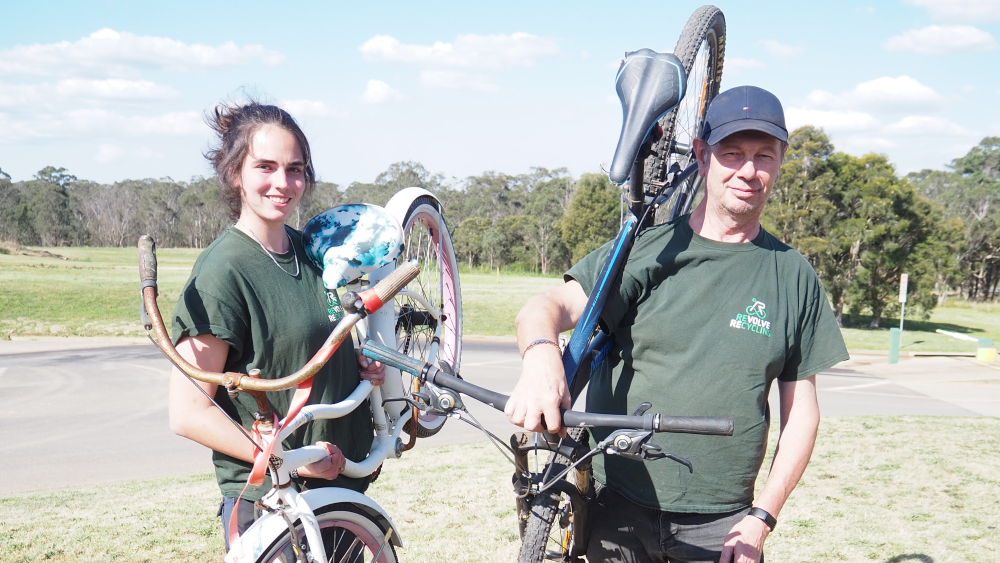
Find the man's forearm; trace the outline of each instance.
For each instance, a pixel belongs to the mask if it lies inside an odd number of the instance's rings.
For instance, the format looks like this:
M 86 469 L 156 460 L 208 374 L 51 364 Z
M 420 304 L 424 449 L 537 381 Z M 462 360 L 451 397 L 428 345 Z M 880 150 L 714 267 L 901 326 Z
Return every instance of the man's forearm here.
M 808 464 L 816 439 L 820 416 L 815 390 L 815 376 L 792 383 L 779 383 L 782 394 L 782 429 L 773 463 L 764 486 L 754 505 L 765 510 L 774 516 L 778 514 L 798 483 Z
M 515 320 L 517 339 L 519 350 L 523 352 L 530 343 L 543 338 L 557 343 L 560 332 L 573 328 L 582 306 L 579 301 L 585 304 L 587 298 L 577 282 L 571 281 L 558 289 L 531 297 L 519 312 Z

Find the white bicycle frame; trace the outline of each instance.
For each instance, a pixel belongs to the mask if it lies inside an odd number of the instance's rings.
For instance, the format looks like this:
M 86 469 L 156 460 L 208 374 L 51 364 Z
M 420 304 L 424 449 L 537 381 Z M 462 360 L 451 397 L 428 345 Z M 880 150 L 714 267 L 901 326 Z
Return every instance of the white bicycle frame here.
M 265 512 L 234 542 L 225 558 L 226 563 L 253 563 L 280 537 L 289 529 L 283 514 L 292 522 L 301 521 L 310 560 L 317 561 L 316 555 L 326 553 L 315 511 L 324 506 L 337 503 L 348 503 L 361 508 L 363 514 L 378 514 L 372 517 L 387 534 L 385 541 L 396 547 L 403 546 L 398 530 L 386 511 L 370 498 L 353 490 L 333 487 L 322 488 L 299 493 L 291 483 L 290 470 L 327 458 L 327 451 L 320 446 L 310 445 L 287 451 L 282 449 L 282 441 L 297 428 L 313 420 L 339 418 L 355 411 L 368 397 L 375 428 L 375 436 L 369 455 L 361 463 L 347 460 L 343 476 L 362 478 L 372 474 L 387 458 L 401 458 L 403 446 L 400 436 L 403 426 L 412 416 L 413 409 L 385 408 L 382 398 L 409 397 L 409 390 L 404 388 L 402 375 L 398 369 L 386 367 L 384 384 L 375 387 L 366 379 L 345 399 L 335 404 L 306 405 L 274 438 L 273 431 L 262 431 L 263 447 L 274 440 L 269 471 L 274 486 L 261 500 Z M 396 348 L 395 319 L 390 302 L 385 307 L 363 319 L 358 319 L 356 327 L 361 335 L 391 347 Z M 414 199 L 423 196 L 437 197 L 422 188 L 408 188 L 395 194 L 385 208 L 401 222 Z M 399 292 L 419 301 L 435 319 L 440 320 L 441 312 L 417 293 L 404 289 Z M 369 274 L 371 286 L 395 270 L 394 263 Z M 430 363 L 435 361 L 443 323 L 437 322 L 435 338 L 430 350 Z M 358 314 L 350 314 L 341 322 L 353 320 Z M 398 405 L 403 402 L 390 402 L 389 405 Z

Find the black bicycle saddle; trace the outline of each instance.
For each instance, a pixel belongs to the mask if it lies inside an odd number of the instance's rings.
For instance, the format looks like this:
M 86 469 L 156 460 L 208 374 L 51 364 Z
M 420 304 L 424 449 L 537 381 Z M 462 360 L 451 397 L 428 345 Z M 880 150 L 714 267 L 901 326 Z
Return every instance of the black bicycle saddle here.
M 623 123 L 617 147 L 610 168 L 609 179 L 619 186 L 627 180 L 633 164 L 644 141 L 659 119 L 677 105 L 683 97 L 687 77 L 680 61 L 673 53 L 658 53 L 648 49 L 642 49 L 626 54 L 616 77 L 616 89 L 622 104 Z

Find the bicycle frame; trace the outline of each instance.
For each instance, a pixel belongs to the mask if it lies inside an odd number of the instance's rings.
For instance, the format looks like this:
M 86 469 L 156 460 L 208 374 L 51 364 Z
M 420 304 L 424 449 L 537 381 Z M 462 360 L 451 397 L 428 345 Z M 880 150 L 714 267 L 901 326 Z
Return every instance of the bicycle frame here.
M 563 354 L 563 365 L 572 399 L 576 400 L 589 379 L 589 372 L 597 366 L 583 360 L 602 350 L 609 342 L 606 335 L 597 339 L 595 333 L 601 312 L 609 296 L 614 282 L 620 274 L 636 237 L 640 231 L 640 227 L 654 210 L 661 200 L 668 198 L 698 167 L 694 164 L 675 176 L 670 185 L 664 188 L 661 195 L 650 197 L 648 203 L 643 192 L 630 186 L 630 190 L 635 197 L 641 198 L 642 204 L 637 213 L 629 213 L 612 243 L 611 249 L 599 274 L 593 290 L 577 323 Z M 641 178 L 637 185 L 641 188 L 642 166 L 640 164 L 633 168 L 633 177 Z
M 269 471 L 275 486 L 260 501 L 266 512 L 245 531 L 231 548 L 225 559 L 228 563 L 254 562 L 288 528 L 285 516 L 292 522 L 301 521 L 310 553 L 325 553 L 325 547 L 313 508 L 341 502 L 364 506 L 369 514 L 377 514 L 377 519 L 390 533 L 386 539 L 398 548 L 403 546 L 398 530 L 387 512 L 374 501 L 361 493 L 347 489 L 328 487 L 299 493 L 291 485 L 290 468 L 295 468 L 324 459 L 328 455 L 326 449 L 313 444 L 285 452 L 280 443 L 299 427 L 313 420 L 339 418 L 355 410 L 368 398 L 375 424 L 376 436 L 368 456 L 361 462 L 347 461 L 342 475 L 359 478 L 372 474 L 389 457 L 398 457 L 402 454 L 400 435 L 403 426 L 412 414 L 408 410 L 399 416 L 389 433 L 389 421 L 381 399 L 381 390 L 367 381 L 362 381 L 351 395 L 342 401 L 331 405 L 307 405 L 287 425 L 282 421 L 282 429 L 275 438 L 273 432 L 261 433 L 265 446 L 274 441 Z

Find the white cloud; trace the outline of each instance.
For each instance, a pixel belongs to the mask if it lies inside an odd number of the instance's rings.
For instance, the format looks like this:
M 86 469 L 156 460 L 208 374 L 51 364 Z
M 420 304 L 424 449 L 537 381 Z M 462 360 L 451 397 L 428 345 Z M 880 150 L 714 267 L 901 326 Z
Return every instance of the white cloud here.
M 761 69 L 766 68 L 765 64 L 754 59 L 749 59 L 743 58 L 734 57 L 725 59 L 725 71 L 729 72 L 730 71 L 738 72 L 747 69 Z
M 951 121 L 944 118 L 932 116 L 907 116 L 901 120 L 885 127 L 884 131 L 889 134 L 910 136 L 923 135 L 933 135 L 962 136 L 971 135 L 970 131 Z
M 208 130 L 199 112 L 175 112 L 158 115 L 126 115 L 99 108 L 86 108 L 60 112 L 39 111 L 21 115 L 0 114 L 0 130 L 4 131 L 0 143 L 8 143 L 28 139 L 51 138 L 139 137 L 160 136 L 185 136 L 207 134 Z
M 408 45 L 391 36 L 378 35 L 365 42 L 359 49 L 367 60 L 437 68 L 470 68 L 482 70 L 497 70 L 513 67 L 533 67 L 537 61 L 558 56 L 560 52 L 555 39 L 518 32 L 508 35 L 458 35 L 453 43 L 436 42 L 432 45 Z
M 98 151 L 94 158 L 98 163 L 109 163 L 119 159 L 125 154 L 125 151 L 113 144 L 102 144 L 98 147 Z
M 180 97 L 180 93 L 171 87 L 156 84 L 150 81 L 144 80 L 109 79 L 99 80 L 92 80 L 73 78 L 58 81 L 55 86 L 55 90 L 58 95 L 66 97 L 117 100 L 160 100 Z
M 897 77 L 882 77 L 859 84 L 850 91 L 837 95 L 821 90 L 815 90 L 807 96 L 808 105 L 817 109 L 839 108 L 844 109 L 876 108 L 898 110 L 931 109 L 939 108 L 946 100 L 931 88 L 906 75 Z
M 428 88 L 469 90 L 481 92 L 496 92 L 498 87 L 489 75 L 466 73 L 443 70 L 427 70 L 420 73 L 421 84 Z
M 830 131 L 848 131 L 871 130 L 878 128 L 881 123 L 871 114 L 859 111 L 845 110 L 822 110 L 803 108 L 790 107 L 785 110 L 786 118 L 786 123 L 790 131 L 804 125 L 812 125 Z
M 283 100 L 278 105 L 290 113 L 293 117 L 297 119 L 301 117 L 335 117 L 342 118 L 347 116 L 346 112 L 339 112 L 332 109 L 325 103 L 321 101 L 305 100 Z
M 910 30 L 902 34 L 889 38 L 884 45 L 887 50 L 894 51 L 912 52 L 920 54 L 941 54 L 975 52 L 992 50 L 997 48 L 997 43 L 993 36 L 986 32 L 972 26 L 962 25 L 943 26 L 933 25 L 925 28 Z
M 0 51 L 0 75 L 59 76 L 82 76 L 90 75 L 116 77 L 136 76 L 139 68 L 151 68 L 168 71 L 189 72 L 210 70 L 241 65 L 257 60 L 268 66 L 284 64 L 286 59 L 282 54 L 259 45 L 238 46 L 230 41 L 216 47 L 202 44 L 189 44 L 165 37 L 142 36 L 105 28 L 75 42 L 65 41 L 47 44 L 19 45 Z
M 773 40 L 760 40 L 758 43 L 763 46 L 766 51 L 772 56 L 779 59 L 788 60 L 794 58 L 803 51 L 803 47 L 789 46 L 785 45 Z
M 962 93 L 971 93 L 976 91 L 976 87 L 972 85 L 966 85 L 961 88 Z
M 980 23 L 1000 20 L 1000 2 L 994 0 L 905 0 L 908 4 L 928 9 L 933 18 L 946 21 L 968 23 Z
M 386 83 L 378 80 L 372 79 L 367 84 L 366 90 L 362 96 L 362 102 L 368 104 L 378 104 L 396 101 L 402 99 L 402 95 Z
M 0 83 L 0 106 L 23 111 L 42 107 L 49 108 L 62 107 L 66 105 L 78 105 L 82 102 L 93 102 L 152 101 L 179 98 L 180 94 L 173 88 L 142 80 L 137 81 L 120 79 L 90 80 L 84 79 L 64 79 L 53 83 L 21 84 Z
M 581 51 L 580 55 L 582 59 L 590 59 L 592 54 L 588 51 L 584 50 L 585 51 Z
M 175 135 L 179 136 L 197 134 L 207 132 L 207 128 L 200 113 L 196 112 L 174 112 L 152 117 L 140 116 L 134 116 L 127 118 L 127 125 L 125 133 L 132 134 Z

